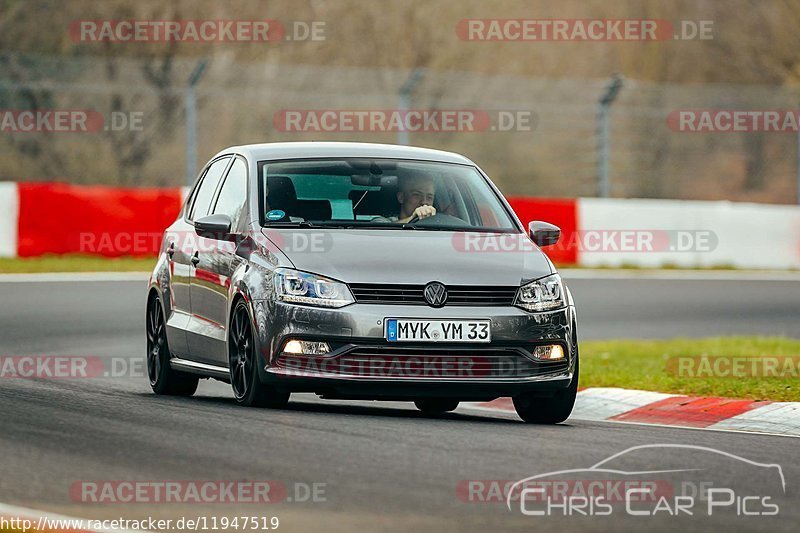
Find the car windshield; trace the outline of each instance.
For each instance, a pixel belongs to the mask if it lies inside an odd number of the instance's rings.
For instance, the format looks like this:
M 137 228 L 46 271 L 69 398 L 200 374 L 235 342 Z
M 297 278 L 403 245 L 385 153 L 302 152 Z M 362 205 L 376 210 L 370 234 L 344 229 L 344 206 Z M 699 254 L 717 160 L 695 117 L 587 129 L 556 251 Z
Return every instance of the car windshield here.
M 259 163 L 263 225 L 331 226 L 329 227 L 468 231 L 513 232 L 519 231 L 512 218 L 488 182 L 474 166 L 421 161 L 382 159 L 343 158 L 339 159 L 305 160 Z M 423 209 L 423 217 L 414 216 L 419 206 L 431 206 L 436 210 Z

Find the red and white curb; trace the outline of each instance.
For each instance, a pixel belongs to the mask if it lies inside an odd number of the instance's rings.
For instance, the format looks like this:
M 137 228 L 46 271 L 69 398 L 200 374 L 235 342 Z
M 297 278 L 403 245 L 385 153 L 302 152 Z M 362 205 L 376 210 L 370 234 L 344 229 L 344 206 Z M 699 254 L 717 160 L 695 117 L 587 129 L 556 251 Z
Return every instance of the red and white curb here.
M 588 388 L 578 392 L 575 406 L 570 418 L 575 420 L 608 421 L 703 429 L 751 432 L 790 436 L 800 436 L 800 402 L 781 402 L 759 401 L 712 397 L 699 397 L 617 388 Z M 510 398 L 501 398 L 490 402 L 469 405 L 474 408 L 493 411 L 515 411 Z

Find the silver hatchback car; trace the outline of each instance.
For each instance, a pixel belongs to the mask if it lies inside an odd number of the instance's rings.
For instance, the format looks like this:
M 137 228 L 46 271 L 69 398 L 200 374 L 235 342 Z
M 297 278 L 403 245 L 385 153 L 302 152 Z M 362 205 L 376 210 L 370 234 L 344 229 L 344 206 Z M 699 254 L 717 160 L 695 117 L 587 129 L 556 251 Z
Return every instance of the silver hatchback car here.
M 526 231 L 498 189 L 472 161 L 458 154 L 420 148 L 362 143 L 297 142 L 235 146 L 219 152 L 204 167 L 175 222 L 166 230 L 158 262 L 149 281 L 147 304 L 147 367 L 152 388 L 157 394 L 192 395 L 202 377 L 229 382 L 239 405 L 284 407 L 292 392 L 316 393 L 324 398 L 412 401 L 426 414 L 453 411 L 461 401 L 485 401 L 511 396 L 518 415 L 528 423 L 558 423 L 569 417 L 577 393 L 579 368 L 576 317 L 572 296 L 541 247 L 558 242 L 560 229 L 544 222 L 531 222 Z

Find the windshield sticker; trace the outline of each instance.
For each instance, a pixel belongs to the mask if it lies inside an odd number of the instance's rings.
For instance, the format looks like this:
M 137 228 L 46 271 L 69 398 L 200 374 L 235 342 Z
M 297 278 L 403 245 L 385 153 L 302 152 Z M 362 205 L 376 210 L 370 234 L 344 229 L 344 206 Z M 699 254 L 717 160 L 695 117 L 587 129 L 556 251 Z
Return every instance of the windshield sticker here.
M 266 218 L 269 220 L 273 221 L 283 219 L 286 215 L 285 211 L 279 210 L 271 210 L 266 214 Z

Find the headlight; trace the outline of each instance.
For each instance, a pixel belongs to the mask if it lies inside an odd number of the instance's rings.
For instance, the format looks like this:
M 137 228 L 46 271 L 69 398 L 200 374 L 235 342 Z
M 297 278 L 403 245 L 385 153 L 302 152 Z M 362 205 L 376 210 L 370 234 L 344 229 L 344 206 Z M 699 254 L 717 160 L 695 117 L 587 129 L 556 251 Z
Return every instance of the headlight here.
M 561 279 L 557 273 L 543 278 L 539 279 L 522 286 L 518 291 L 515 301 L 515 305 L 529 311 L 539 312 L 557 309 L 565 306 L 564 291 Z
M 322 307 L 336 308 L 348 305 L 355 301 L 348 287 L 343 283 L 320 276 L 285 268 L 275 269 L 274 281 L 277 299 L 283 301 Z

